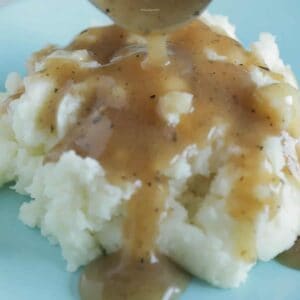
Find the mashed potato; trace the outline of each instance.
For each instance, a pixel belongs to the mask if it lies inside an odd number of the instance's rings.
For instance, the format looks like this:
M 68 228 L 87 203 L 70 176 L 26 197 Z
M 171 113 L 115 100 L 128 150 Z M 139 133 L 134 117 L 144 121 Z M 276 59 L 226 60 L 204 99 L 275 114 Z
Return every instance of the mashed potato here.
M 270 118 L 276 120 L 281 117 L 285 120 L 280 126 L 281 135 L 267 137 L 260 147 L 265 159 L 260 167 L 274 177 L 272 185 L 259 185 L 254 187 L 258 202 L 263 204 L 254 222 L 240 230 L 245 224 L 228 212 L 227 206 L 234 183 L 242 179 L 245 172 L 243 168 L 238 169 L 230 163 L 229 157 L 244 151 L 237 144 L 226 148 L 223 142 L 229 126 L 223 122 L 210 129 L 206 145 L 201 148 L 193 144 L 174 157 L 164 172 L 168 179 L 170 192 L 167 201 L 168 215 L 161 221 L 159 237 L 157 241 L 158 248 L 194 275 L 217 286 L 226 288 L 237 287 L 247 278 L 247 274 L 257 261 L 268 261 L 293 245 L 300 232 L 300 168 L 296 149 L 298 132 L 295 123 L 300 116 L 298 86 L 290 68 L 282 63 L 274 37 L 265 33 L 251 46 L 252 56 L 265 67 L 249 66 L 251 77 L 257 88 L 257 101 L 262 103 L 262 111 L 269 104 Z M 77 120 L 79 109 L 84 100 L 78 91 L 83 87 L 78 84 L 66 91 L 57 111 L 57 128 L 55 132 L 41 130 L 37 121 L 42 105 L 56 85 L 49 79 L 42 79 L 36 74 L 43 69 L 44 62 L 54 57 L 62 57 L 77 62 L 83 68 L 91 69 L 100 66 L 86 50 L 62 51 L 53 48 L 43 60 L 33 59 L 28 77 L 21 79 L 15 73 L 9 76 L 6 83 L 7 92 L 0 96 L 0 185 L 15 180 L 15 191 L 27 194 L 33 199 L 21 207 L 20 218 L 26 225 L 40 228 L 42 234 L 52 242 L 59 244 L 70 271 L 74 271 L 100 255 L 117 251 L 123 245 L 122 222 L 124 215 L 124 205 L 141 185 L 139 178 L 115 186 L 107 179 L 106 171 L 99 162 L 91 158 L 82 158 L 73 151 L 65 152 L 57 162 L 42 163 L 50 149 L 62 139 L 68 130 Z M 193 111 L 193 95 L 179 91 L 164 94 L 159 100 L 158 113 L 175 128 L 182 118 Z M 205 13 L 201 19 L 216 32 L 236 39 L 234 28 L 226 18 Z M 235 54 L 225 56 L 208 47 L 206 54 L 210 61 L 219 60 L 231 63 L 242 63 L 242 58 Z M 273 212 L 267 201 L 271 197 L 276 198 L 277 209 Z M 275 84 L 285 84 L 285 92 L 279 92 Z M 277 74 L 276 78 L 270 75 L 267 69 Z M 242 243 L 237 251 L 237 239 Z M 117 90 L 122 100 L 123 91 Z M 16 100 L 11 97 L 20 93 Z

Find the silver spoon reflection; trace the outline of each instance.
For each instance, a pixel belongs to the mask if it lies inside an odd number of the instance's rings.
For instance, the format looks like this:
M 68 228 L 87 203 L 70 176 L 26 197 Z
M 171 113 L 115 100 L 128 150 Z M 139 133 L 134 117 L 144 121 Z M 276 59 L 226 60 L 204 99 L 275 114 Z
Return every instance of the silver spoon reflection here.
M 90 0 L 93 4 L 104 12 L 114 20 L 117 24 L 122 26 L 131 31 L 145 33 L 161 31 L 167 31 L 200 15 L 212 0 L 187 0 L 189 1 L 181 0 Z

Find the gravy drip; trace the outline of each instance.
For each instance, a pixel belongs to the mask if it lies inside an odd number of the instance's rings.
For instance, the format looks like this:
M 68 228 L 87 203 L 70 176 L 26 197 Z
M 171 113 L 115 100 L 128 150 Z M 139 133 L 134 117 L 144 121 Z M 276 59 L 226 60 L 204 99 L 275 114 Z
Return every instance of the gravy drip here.
M 21 91 L 16 93 L 8 96 L 0 103 L 0 116 L 8 112 L 9 107 L 11 103 L 17 100 L 21 97 L 24 92 L 24 90 Z
M 246 151 L 247 155 L 236 155 L 232 160 L 232 165 L 243 168 L 247 165 L 248 171 L 243 180 L 237 180 L 228 208 L 231 214 L 243 224 L 237 235 L 241 237 L 251 231 L 251 222 L 260 208 L 251 188 L 261 180 L 267 181 L 270 179 L 257 168 L 262 157 L 261 144 L 268 135 L 280 134 L 266 116 L 256 111 L 253 93 L 256 88 L 249 75 L 247 64 L 252 64 L 251 56 L 235 41 L 216 33 L 199 21 L 195 21 L 171 34 L 168 39 L 169 63 L 162 67 L 156 64 L 143 64 L 147 59 L 145 48 L 127 44 L 128 32 L 116 26 L 87 30 L 77 37 L 67 50 L 88 49 L 90 55 L 102 65 L 96 68 L 85 68 L 72 60 L 57 58 L 47 59 L 45 68 L 39 76 L 47 76 L 55 81 L 57 87 L 41 111 L 40 127 L 51 132 L 56 132 L 56 115 L 62 96 L 72 83 L 72 92 L 81 96 L 84 100 L 76 123 L 61 142 L 53 148 L 46 161 L 56 161 L 64 151 L 73 150 L 83 157 L 91 157 L 99 161 L 105 170 L 109 181 L 114 184 L 121 184 L 125 182 L 140 182 L 140 186 L 126 205 L 126 215 L 124 219 L 124 244 L 119 253 L 96 260 L 87 267 L 81 282 L 81 294 L 83 300 L 147 299 L 152 300 L 175 299 L 186 284 L 188 277 L 165 257 L 158 253 L 156 245 L 160 221 L 167 212 L 168 180 L 164 173 L 171 160 L 188 146 L 192 144 L 202 147 L 206 145 L 209 131 L 220 124 L 226 123 L 227 129 L 224 139 L 225 146 L 238 145 Z M 171 91 L 187 92 L 193 95 L 193 112 L 182 116 L 179 124 L 175 127 L 170 126 L 159 114 L 157 108 L 160 97 Z M 211 47 L 220 55 L 228 56 L 234 52 L 243 58 L 243 64 L 233 64 L 225 62 L 208 60 L 204 48 Z M 250 261 L 256 253 L 246 254 L 243 249 L 250 242 L 245 239 L 238 243 L 237 254 Z M 123 55 L 115 59 L 115 54 L 123 50 Z

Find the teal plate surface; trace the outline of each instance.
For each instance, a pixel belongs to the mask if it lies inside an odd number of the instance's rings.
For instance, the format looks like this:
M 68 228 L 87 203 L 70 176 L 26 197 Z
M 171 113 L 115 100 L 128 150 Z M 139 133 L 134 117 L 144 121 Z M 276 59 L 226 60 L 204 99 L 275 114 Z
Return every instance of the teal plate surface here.
M 28 200 L 26 197 L 20 196 L 6 187 L 0 190 L 0 300 L 78 300 L 77 284 L 79 273 L 72 274 L 65 272 L 65 263 L 61 257 L 59 248 L 50 245 L 46 239 L 41 236 L 38 230 L 33 230 L 26 227 L 18 220 L 18 209 L 22 202 Z M 0 90 L 3 90 L 6 74 L 12 71 L 25 72 L 25 61 L 32 52 L 39 49 L 48 43 L 66 44 L 77 33 L 86 27 L 97 24 L 104 24 L 109 21 L 84 0 L 20 0 L 0 8 Z M 253 41 L 257 40 L 260 31 L 269 31 L 277 35 L 283 59 L 292 66 L 297 76 L 300 77 L 300 39 L 298 31 L 300 24 L 300 0 L 281 1 L 265 0 L 242 1 L 238 0 L 215 0 L 210 10 L 215 13 L 228 15 L 233 23 L 237 25 L 239 38 L 247 46 Z M 300 272 L 288 269 L 275 262 L 259 263 L 250 274 L 248 281 L 241 288 L 234 290 L 221 290 L 195 280 L 183 296 L 181 300 L 254 300 L 300 300 L 299 286 L 300 278 Z

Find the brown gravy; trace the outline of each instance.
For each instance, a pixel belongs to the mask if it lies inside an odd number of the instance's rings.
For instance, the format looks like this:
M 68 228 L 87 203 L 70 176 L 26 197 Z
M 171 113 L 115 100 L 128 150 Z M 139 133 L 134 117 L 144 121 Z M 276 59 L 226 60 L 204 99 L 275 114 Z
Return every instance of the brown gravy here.
M 276 258 L 278 262 L 284 265 L 294 269 L 299 269 L 300 271 L 300 240 L 298 237 L 298 239 L 296 242 L 293 246 L 293 247 L 286 251 L 281 254 Z
M 84 83 L 77 92 L 85 99 L 77 123 L 47 157 L 47 161 L 57 160 L 62 152 L 72 149 L 83 157 L 92 157 L 100 162 L 105 169 L 109 180 L 113 183 L 141 180 L 142 185 L 127 204 L 124 222 L 124 244 L 121 253 L 98 259 L 86 268 L 81 281 L 81 294 L 83 300 L 147 299 L 152 300 L 172 299 L 178 295 L 165 296 L 170 289 L 182 290 L 188 278 L 156 250 L 156 243 L 160 222 L 165 210 L 169 184 L 163 173 L 172 158 L 193 143 L 200 147 L 206 145 L 208 133 L 212 127 L 224 122 L 229 126 L 225 141 L 226 145 L 238 145 L 246 151 L 247 155 L 238 155 L 231 160 L 234 166 L 243 168 L 247 166 L 247 172 L 241 180 L 237 181 L 228 208 L 232 215 L 245 225 L 237 229 L 237 254 L 248 260 L 255 259 L 255 253 L 246 253 L 244 249 L 249 248 L 249 240 L 241 238 L 246 234 L 251 234 L 249 225 L 260 208 L 251 187 L 260 180 L 272 180 L 259 172 L 257 160 L 262 158 L 261 144 L 267 135 L 279 134 L 279 129 L 271 124 L 268 117 L 256 109 L 254 98 L 255 85 L 251 80 L 246 64 L 253 63 L 251 56 L 235 41 L 215 33 L 200 21 L 196 21 L 171 34 L 168 39 L 170 63 L 162 67 L 149 64 L 144 66 L 147 54 L 144 48 L 128 45 L 126 41 L 128 32 L 116 26 L 87 30 L 77 37 L 67 50 L 87 49 L 90 53 L 102 66 L 95 68 L 84 68 L 74 61 L 58 58 L 47 59 L 45 69 L 39 75 L 49 77 L 57 83 L 55 90 L 41 111 L 40 127 L 51 132 L 56 132 L 56 113 L 63 94 L 69 89 L 70 83 L 77 84 Z M 182 116 L 181 121 L 176 127 L 169 126 L 157 112 L 158 100 L 169 91 L 181 91 L 193 94 L 193 112 Z M 233 64 L 225 62 L 208 60 L 204 51 L 205 47 L 211 47 L 220 55 L 230 56 L 233 52 L 243 58 L 243 64 Z M 112 60 L 121 49 L 125 49 L 123 57 Z
M 104 258 L 100 258 L 87 267 L 81 279 L 80 286 L 82 300 L 89 300 L 110 299 L 121 300 L 125 299 L 136 300 L 148 300 L 159 299 L 168 300 L 177 299 L 181 292 L 185 289 L 190 277 L 186 274 L 173 263 L 163 256 L 158 256 L 157 261 L 150 264 L 141 260 L 137 261 L 123 258 L 122 253 L 117 253 Z
M 8 96 L 4 101 L 0 103 L 0 117 L 3 114 L 7 113 L 9 106 L 12 102 L 19 99 L 24 92 L 23 88 L 22 91 L 17 92 L 14 94 Z
M 147 33 L 147 32 L 160 31 L 163 29 L 168 29 L 183 23 L 190 19 L 199 15 L 212 0 L 191 0 L 187 1 L 177 0 L 132 0 L 128 1 L 124 0 L 90 0 L 96 6 L 104 11 L 108 15 L 118 24 L 132 31 Z

